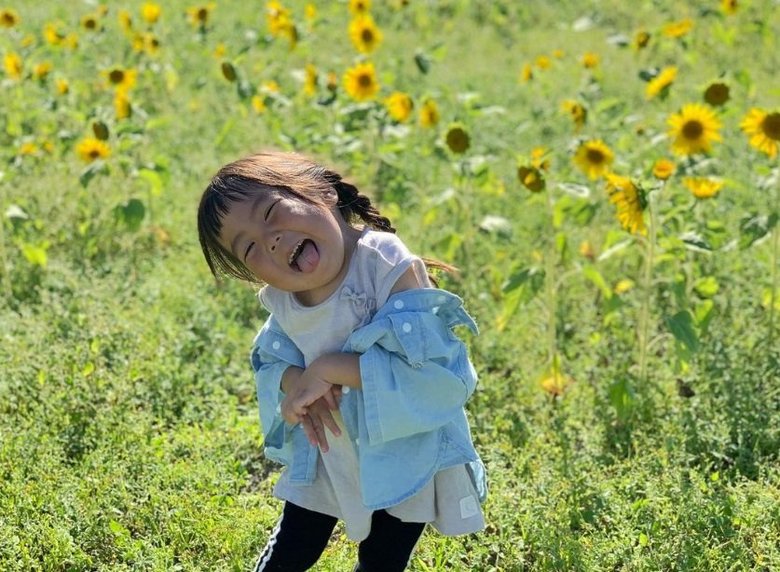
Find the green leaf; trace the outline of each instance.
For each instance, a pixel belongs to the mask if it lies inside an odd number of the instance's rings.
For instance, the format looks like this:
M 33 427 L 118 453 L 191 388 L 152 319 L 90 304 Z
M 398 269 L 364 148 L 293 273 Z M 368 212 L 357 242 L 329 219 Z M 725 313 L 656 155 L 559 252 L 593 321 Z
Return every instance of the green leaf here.
M 418 69 L 421 73 L 426 74 L 430 71 L 431 61 L 428 55 L 421 51 L 417 51 L 415 54 L 414 59 L 416 65 Z
M 622 379 L 614 382 L 609 387 L 608 392 L 610 403 L 614 407 L 617 418 L 622 424 L 629 420 L 633 412 L 633 407 L 635 402 L 634 391 L 627 379 Z
M 84 189 L 86 189 L 93 178 L 97 175 L 103 173 L 107 173 L 108 169 L 106 165 L 103 161 L 94 161 L 82 172 L 79 178 L 79 182 Z
M 607 299 L 611 298 L 613 294 L 612 289 L 610 288 L 601 274 L 594 266 L 588 265 L 583 268 L 583 275 L 597 287 Z
M 138 199 L 131 199 L 126 202 L 118 205 L 114 208 L 114 215 L 117 222 L 125 224 L 131 231 L 138 231 L 145 215 L 145 207 L 142 201 Z
M 744 250 L 769 233 L 778 222 L 778 213 L 772 213 L 770 216 L 753 214 L 740 220 L 740 232 L 739 247 Z
M 692 316 L 687 310 L 683 310 L 670 317 L 665 317 L 664 320 L 668 328 L 677 341 L 684 345 L 690 352 L 696 352 L 698 349 L 698 337 L 693 324 Z
M 151 196 L 158 196 L 162 193 L 163 187 L 162 179 L 158 173 L 150 169 L 144 169 L 139 170 L 138 177 L 148 182 Z
M 27 243 L 22 243 L 21 248 L 23 255 L 31 264 L 45 268 L 47 265 L 47 252 L 48 244 L 43 244 L 39 246 Z

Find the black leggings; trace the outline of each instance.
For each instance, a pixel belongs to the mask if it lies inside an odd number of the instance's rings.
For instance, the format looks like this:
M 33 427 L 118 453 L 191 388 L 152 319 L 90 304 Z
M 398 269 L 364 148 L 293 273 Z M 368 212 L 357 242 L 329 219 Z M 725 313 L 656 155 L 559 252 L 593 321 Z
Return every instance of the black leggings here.
M 337 522 L 335 517 L 312 511 L 286 501 L 282 514 L 255 567 L 253 572 L 294 572 L 307 570 L 315 564 L 324 550 Z M 392 572 L 403 571 L 406 567 L 416 544 L 426 524 L 404 522 L 382 510 L 373 513 L 370 535 L 358 545 L 359 564 L 354 570 L 362 572 Z

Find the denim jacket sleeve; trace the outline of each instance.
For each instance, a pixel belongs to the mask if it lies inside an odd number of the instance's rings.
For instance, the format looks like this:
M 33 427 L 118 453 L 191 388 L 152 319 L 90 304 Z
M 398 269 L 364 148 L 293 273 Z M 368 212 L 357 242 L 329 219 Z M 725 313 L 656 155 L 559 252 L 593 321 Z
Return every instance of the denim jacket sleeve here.
M 468 358 L 466 346 L 452 331 L 454 326 L 464 324 L 476 332 L 476 324 L 463 308 L 461 299 L 445 290 L 421 289 L 401 292 L 390 297 L 369 324 L 357 330 L 350 337 L 344 350 L 361 354 L 360 361 L 363 398 L 363 416 L 370 444 L 374 445 L 417 434 L 436 430 L 463 415 L 463 406 L 475 389 L 477 379 L 475 370 Z
M 283 464 L 290 464 L 292 457 L 292 443 L 296 428 L 286 423 L 282 417 L 280 407 L 285 395 L 281 389 L 281 381 L 284 371 L 291 366 L 304 367 L 304 358 L 300 351 L 284 332 L 272 315 L 266 322 L 255 338 L 251 354 L 251 363 L 255 378 L 260 416 L 263 433 L 266 456 Z

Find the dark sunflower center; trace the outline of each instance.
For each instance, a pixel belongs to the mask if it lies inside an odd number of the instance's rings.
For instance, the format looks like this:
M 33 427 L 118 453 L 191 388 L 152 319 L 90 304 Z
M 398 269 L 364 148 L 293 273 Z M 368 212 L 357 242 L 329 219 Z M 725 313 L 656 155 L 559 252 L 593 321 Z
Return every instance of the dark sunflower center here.
M 15 20 L 12 14 L 8 13 L 3 13 L 1 17 L 2 23 L 5 26 L 10 27 L 14 25 L 15 24 Z
M 704 97 L 706 102 L 712 105 L 721 105 L 729 99 L 729 87 L 722 83 L 716 83 L 709 86 L 705 92 Z
M 774 112 L 766 116 L 761 125 L 762 130 L 767 137 L 776 141 L 780 141 L 780 112 Z
M 704 128 L 701 122 L 694 120 L 690 120 L 685 123 L 682 129 L 682 133 L 685 138 L 689 140 L 696 140 L 700 138 L 704 132 Z
M 605 160 L 605 156 L 603 152 L 597 149 L 591 149 L 593 148 L 587 150 L 586 158 L 589 163 L 597 164 L 601 164 Z
M 371 87 L 372 83 L 372 79 L 369 75 L 365 74 L 361 74 L 358 79 L 358 83 L 361 88 L 367 88 Z
M 116 69 L 111 71 L 109 75 L 109 79 L 113 84 L 117 84 L 121 83 L 124 79 L 125 75 L 123 71 L 118 69 Z
M 89 157 L 93 159 L 99 158 L 100 154 L 99 150 L 96 148 L 94 148 L 89 151 Z
M 97 24 L 96 20 L 92 18 L 89 18 L 85 20 L 84 24 L 86 29 L 92 30 L 96 28 Z
M 198 22 L 204 23 L 207 21 L 208 17 L 208 9 L 204 8 L 200 8 L 196 13 L 196 18 Z
M 361 33 L 361 37 L 363 41 L 367 43 L 371 43 L 374 39 L 374 35 L 372 30 L 369 28 L 364 28 Z

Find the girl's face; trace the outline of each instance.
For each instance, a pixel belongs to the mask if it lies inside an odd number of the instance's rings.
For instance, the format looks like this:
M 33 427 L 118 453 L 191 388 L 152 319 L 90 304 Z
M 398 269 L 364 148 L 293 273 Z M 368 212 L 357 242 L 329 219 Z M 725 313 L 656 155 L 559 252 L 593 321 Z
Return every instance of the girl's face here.
M 260 280 L 278 289 L 295 293 L 300 302 L 306 305 L 315 305 L 325 300 L 337 287 L 347 270 L 349 259 L 360 235 L 359 231 L 346 223 L 333 205 L 330 209 L 309 203 L 293 195 L 274 190 L 260 193 L 241 202 L 234 203 L 223 219 L 220 242 Z M 335 206 L 335 192 L 332 199 Z

